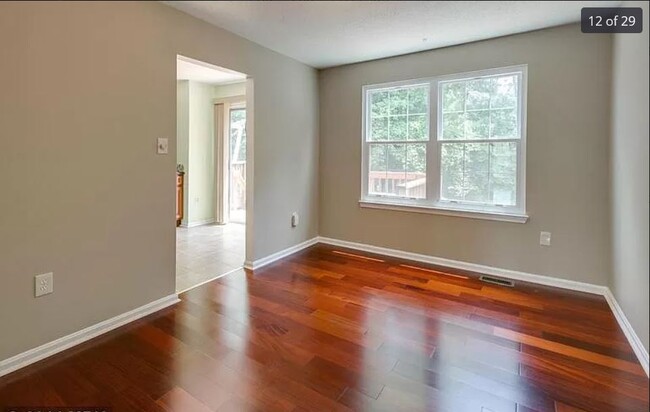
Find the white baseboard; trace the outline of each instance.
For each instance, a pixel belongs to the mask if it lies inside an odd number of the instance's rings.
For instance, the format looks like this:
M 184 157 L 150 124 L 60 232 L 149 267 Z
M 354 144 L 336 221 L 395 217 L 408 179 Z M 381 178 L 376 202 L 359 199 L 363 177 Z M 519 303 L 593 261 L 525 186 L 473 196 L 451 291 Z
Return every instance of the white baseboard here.
M 319 242 L 319 237 L 315 237 L 313 238 L 298 244 L 277 252 L 265 257 L 252 261 L 247 260 L 244 264 L 244 269 L 255 270 L 267 265 L 287 256 L 297 252 L 301 250 L 311 246 Z
M 464 270 L 538 284 L 594 294 L 603 296 L 606 300 L 646 374 L 648 376 L 648 352 L 644 347 L 610 290 L 607 286 L 596 285 L 547 276 L 533 274 L 472 263 L 459 261 L 370 245 L 323 237 L 319 237 L 317 241 L 321 243 L 389 256 Z
M 604 295 L 618 323 L 626 337 L 645 372 L 647 376 L 649 373 L 649 356 L 648 352 L 643 345 L 640 339 L 629 322 L 626 316 L 609 288 L 606 288 Z
M 131 322 L 179 302 L 177 294 L 172 294 L 122 314 L 106 320 L 68 335 L 42 345 L 4 360 L 0 361 L 0 376 L 5 375 L 82 343 Z
M 181 224 L 181 227 L 187 228 L 191 228 L 201 226 L 207 225 L 215 223 L 215 218 L 210 218 L 212 219 L 208 219 Z
M 558 278 L 499 268 L 478 264 L 454 260 L 387 248 L 358 243 L 323 237 L 319 237 L 319 242 L 321 243 L 389 256 L 432 264 L 470 271 L 517 280 L 589 293 L 603 295 L 606 287 Z

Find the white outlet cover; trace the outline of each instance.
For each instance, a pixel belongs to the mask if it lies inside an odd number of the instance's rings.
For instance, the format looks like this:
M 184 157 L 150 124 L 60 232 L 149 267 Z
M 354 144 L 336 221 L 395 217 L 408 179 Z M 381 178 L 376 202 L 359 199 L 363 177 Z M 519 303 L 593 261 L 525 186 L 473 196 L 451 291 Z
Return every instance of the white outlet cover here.
M 35 297 L 39 297 L 53 292 L 53 273 L 51 272 L 35 276 L 35 282 L 34 287 Z
M 169 145 L 168 140 L 167 138 L 158 138 L 157 141 L 157 154 L 168 154 Z

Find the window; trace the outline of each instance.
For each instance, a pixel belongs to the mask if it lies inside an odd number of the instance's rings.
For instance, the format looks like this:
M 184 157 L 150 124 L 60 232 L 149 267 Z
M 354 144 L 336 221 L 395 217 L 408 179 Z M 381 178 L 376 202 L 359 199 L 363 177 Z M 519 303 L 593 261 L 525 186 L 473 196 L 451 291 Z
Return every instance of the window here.
M 522 222 L 526 222 L 525 207 L 525 128 L 526 65 L 433 78 L 364 87 L 363 158 L 362 206 L 394 208 Z

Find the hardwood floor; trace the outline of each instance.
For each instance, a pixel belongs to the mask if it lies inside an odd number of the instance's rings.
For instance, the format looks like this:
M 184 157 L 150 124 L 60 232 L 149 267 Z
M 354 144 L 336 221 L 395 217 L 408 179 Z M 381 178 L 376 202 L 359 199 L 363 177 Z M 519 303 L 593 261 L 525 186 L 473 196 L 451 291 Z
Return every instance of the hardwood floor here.
M 474 274 L 319 245 L 252 273 L 240 271 L 182 294 L 180 304 L 37 364 L 0 379 L 0 406 L 30 406 L 110 406 L 114 411 L 396 411 L 505 412 L 648 411 L 648 380 L 602 297 L 520 283 L 514 288 L 492 286 L 478 281 Z

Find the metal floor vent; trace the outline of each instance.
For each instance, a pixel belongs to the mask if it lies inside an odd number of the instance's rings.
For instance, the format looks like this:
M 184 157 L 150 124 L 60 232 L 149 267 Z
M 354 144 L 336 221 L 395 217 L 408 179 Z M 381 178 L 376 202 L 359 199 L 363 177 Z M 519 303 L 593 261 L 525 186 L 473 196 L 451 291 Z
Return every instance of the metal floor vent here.
M 482 275 L 479 279 L 484 282 L 497 285 L 510 287 L 514 287 L 514 282 L 509 280 L 502 279 L 490 276 Z

